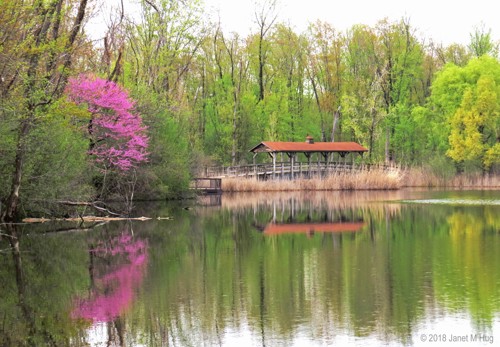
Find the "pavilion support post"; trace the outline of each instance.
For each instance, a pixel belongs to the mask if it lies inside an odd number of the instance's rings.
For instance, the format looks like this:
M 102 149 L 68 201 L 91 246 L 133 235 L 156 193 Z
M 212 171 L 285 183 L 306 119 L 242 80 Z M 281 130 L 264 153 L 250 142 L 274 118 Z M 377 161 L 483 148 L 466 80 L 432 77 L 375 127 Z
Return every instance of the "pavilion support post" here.
M 276 177 L 276 153 L 272 152 L 270 154 L 272 158 L 273 162 L 273 170 L 272 175 L 274 180 Z
M 321 154 L 318 151 L 317 156 L 317 174 L 319 178 L 321 176 L 321 172 L 320 159 Z
M 294 153 L 290 152 L 286 152 L 289 158 L 289 178 L 290 180 L 293 179 L 293 171 L 294 157 Z
M 253 166 L 254 176 L 257 180 L 257 177 L 258 179 L 257 172 L 256 157 L 257 153 L 254 153 L 253 156 Z
M 308 178 L 310 178 L 311 171 L 310 160 L 311 154 L 309 153 L 304 153 L 307 159 L 308 163 L 308 168 L 307 166 L 308 174 Z
M 327 176 L 330 170 L 329 163 L 330 165 L 330 153 L 326 153 L 326 172 Z
M 347 153 L 343 152 L 342 151 L 341 156 L 343 159 L 343 163 L 344 171 L 347 171 L 346 155 L 346 154 Z
M 322 174 L 322 177 L 326 176 L 328 168 L 328 153 L 326 152 L 322 152 L 321 154 L 325 162 L 324 170 Z
M 281 174 L 280 179 L 284 179 L 284 167 L 283 169 L 284 159 L 283 152 L 280 152 L 281 169 Z

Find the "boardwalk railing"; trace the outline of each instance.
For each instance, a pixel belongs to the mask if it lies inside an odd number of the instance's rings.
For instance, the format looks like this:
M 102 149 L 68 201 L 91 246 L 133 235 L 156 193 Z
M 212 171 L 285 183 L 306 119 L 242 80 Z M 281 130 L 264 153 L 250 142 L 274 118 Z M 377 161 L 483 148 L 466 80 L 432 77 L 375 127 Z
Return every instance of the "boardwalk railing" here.
M 251 165 L 227 166 L 217 166 L 205 167 L 202 174 L 206 177 L 257 177 L 261 179 L 293 177 L 309 177 L 330 174 L 340 172 L 365 171 L 370 171 L 375 169 L 382 170 L 393 170 L 398 168 L 393 166 L 366 164 L 358 164 L 334 162 L 315 162 L 310 164 L 301 162 L 295 163 L 292 166 L 290 162 L 279 162 L 274 165 L 271 163 Z
M 216 194 L 221 192 L 221 178 L 211 177 L 204 177 L 202 178 L 193 178 L 190 185 L 190 189 L 200 192 L 203 192 L 209 194 Z

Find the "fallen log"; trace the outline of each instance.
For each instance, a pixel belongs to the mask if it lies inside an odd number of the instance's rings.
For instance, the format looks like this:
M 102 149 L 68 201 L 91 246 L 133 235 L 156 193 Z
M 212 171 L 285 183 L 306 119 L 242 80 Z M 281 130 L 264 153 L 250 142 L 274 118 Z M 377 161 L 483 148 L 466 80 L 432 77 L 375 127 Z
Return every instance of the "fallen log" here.
M 21 221 L 27 223 L 42 223 L 54 221 L 68 221 L 89 222 L 98 222 L 117 221 L 130 220 L 141 221 L 145 221 L 153 219 L 149 217 L 109 217 L 87 216 L 80 216 L 82 217 L 60 218 L 55 218 L 51 219 L 43 218 L 26 218 Z

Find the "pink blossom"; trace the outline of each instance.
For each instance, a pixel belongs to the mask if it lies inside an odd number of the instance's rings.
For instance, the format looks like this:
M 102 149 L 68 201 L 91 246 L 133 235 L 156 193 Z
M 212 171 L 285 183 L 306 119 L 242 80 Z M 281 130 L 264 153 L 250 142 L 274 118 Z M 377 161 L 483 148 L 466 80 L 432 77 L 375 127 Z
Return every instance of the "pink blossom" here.
M 77 78 L 70 78 L 66 91 L 68 98 L 77 104 L 85 104 L 91 114 L 91 120 L 88 128 L 92 144 L 88 154 L 95 156 L 95 161 L 107 167 L 115 167 L 123 171 L 136 167 L 139 163 L 147 161 L 148 136 L 146 134 L 147 129 L 142 123 L 141 117 L 137 114 L 133 113 L 134 101 L 130 99 L 128 92 L 115 83 L 90 75 L 82 75 Z

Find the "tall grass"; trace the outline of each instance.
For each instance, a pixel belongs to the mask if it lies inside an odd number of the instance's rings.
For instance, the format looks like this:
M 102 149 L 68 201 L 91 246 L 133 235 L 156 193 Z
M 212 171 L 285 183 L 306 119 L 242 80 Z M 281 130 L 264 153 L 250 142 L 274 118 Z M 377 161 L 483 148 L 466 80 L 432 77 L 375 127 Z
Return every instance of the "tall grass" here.
M 441 176 L 434 173 L 430 170 L 413 168 L 415 169 L 409 169 L 404 171 L 403 176 L 404 187 L 432 187 L 455 188 L 500 188 L 500 175 L 490 175 L 478 173 L 472 173 L 455 175 L 450 177 L 448 176 Z
M 222 181 L 222 190 L 225 192 L 241 192 L 264 191 L 291 191 L 314 190 L 322 191 L 335 190 L 392 190 L 402 188 L 402 175 L 400 170 L 385 171 L 383 170 L 376 170 L 374 171 L 350 172 L 336 173 L 323 178 L 299 179 L 292 180 L 282 179 L 262 181 L 254 179 L 238 178 L 224 178 Z
M 334 173 L 324 178 L 297 179 L 293 180 L 281 179 L 262 181 L 251 178 L 222 178 L 222 191 L 227 192 L 259 192 L 302 191 L 369 190 L 395 190 L 407 187 L 435 187 L 458 188 L 500 188 L 500 176 L 475 174 L 461 175 L 451 177 L 443 177 L 423 169 L 394 169 L 390 170 L 379 169 L 368 171 Z

